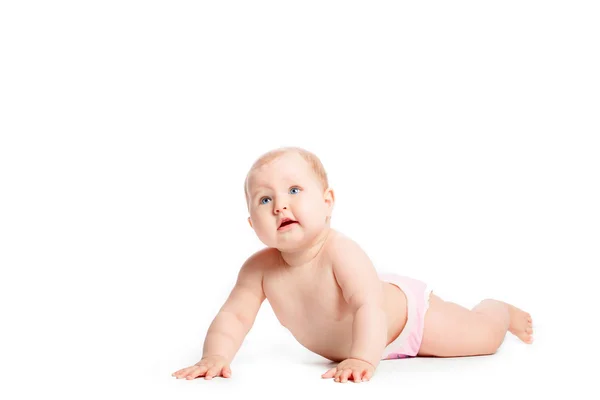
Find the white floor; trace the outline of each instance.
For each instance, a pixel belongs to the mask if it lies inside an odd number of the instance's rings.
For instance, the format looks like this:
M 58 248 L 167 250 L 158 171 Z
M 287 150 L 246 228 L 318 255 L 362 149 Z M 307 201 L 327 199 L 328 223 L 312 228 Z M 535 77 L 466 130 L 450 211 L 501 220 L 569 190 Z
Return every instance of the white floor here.
M 422 358 L 382 361 L 371 382 L 341 384 L 319 378 L 333 364 L 301 347 L 274 319 L 269 306 L 263 306 L 255 324 L 232 365 L 233 375 L 230 379 L 216 378 L 210 381 L 199 379 L 192 381 L 178 380 L 170 376 L 173 371 L 196 362 L 201 355 L 201 345 L 209 314 L 200 310 L 201 304 L 191 307 L 175 306 L 175 298 L 161 306 L 148 297 L 148 308 L 141 307 L 142 300 L 118 298 L 122 306 L 112 308 L 94 324 L 92 318 L 64 315 L 60 322 L 63 326 L 49 331 L 48 325 L 28 323 L 29 330 L 15 334 L 15 346 L 3 353 L 3 390 L 13 398 L 27 399 L 55 395 L 59 398 L 116 399 L 165 399 L 236 398 L 257 394 L 262 398 L 301 398 L 324 395 L 362 398 L 376 394 L 424 398 L 535 398 L 540 395 L 556 394 L 579 398 L 594 398 L 590 394 L 598 391 L 595 383 L 598 357 L 597 346 L 592 346 L 598 333 L 597 324 L 577 319 L 577 314 L 570 316 L 559 309 L 556 314 L 549 309 L 541 309 L 535 314 L 535 342 L 531 345 L 525 345 L 509 334 L 499 352 L 492 356 L 446 359 Z M 139 307 L 136 315 L 132 307 Z
M 564 332 L 552 332 L 547 330 L 552 324 L 538 323 L 536 327 L 537 331 L 535 344 L 528 346 L 509 335 L 499 352 L 492 356 L 445 359 L 424 358 L 382 361 L 371 382 L 356 384 L 350 382 L 342 384 L 320 379 L 320 375 L 330 366 L 327 361 L 312 355 L 291 341 L 281 339 L 273 348 L 262 353 L 255 352 L 236 361 L 232 366 L 235 375 L 231 379 L 215 381 L 189 381 L 161 379 L 152 386 L 166 395 L 170 393 L 181 398 L 193 398 L 197 395 L 214 394 L 220 396 L 242 394 L 250 390 L 262 391 L 274 399 L 281 396 L 303 397 L 322 393 L 353 398 L 363 398 L 374 394 L 397 396 L 401 398 L 466 398 L 470 399 L 509 398 L 536 398 L 540 395 L 554 394 L 587 397 L 596 389 L 591 381 L 596 374 L 592 372 L 594 360 L 588 368 L 582 365 L 589 358 L 576 354 L 569 354 L 560 350 Z M 190 357 L 174 357 L 173 362 L 185 365 Z M 158 367 L 154 370 L 168 372 L 164 366 Z

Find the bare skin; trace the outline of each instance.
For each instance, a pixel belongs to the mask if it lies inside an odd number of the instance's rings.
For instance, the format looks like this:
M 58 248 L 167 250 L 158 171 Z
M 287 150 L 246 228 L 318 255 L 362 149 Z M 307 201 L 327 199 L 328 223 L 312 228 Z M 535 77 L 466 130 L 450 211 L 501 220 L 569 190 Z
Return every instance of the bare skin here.
M 291 266 L 284 261 L 276 249 L 263 250 L 260 254 L 264 294 L 280 323 L 290 331 L 299 343 L 311 351 L 335 362 L 339 362 L 348 358 L 352 342 L 352 331 L 353 315 L 334 277 L 330 253 L 333 249 L 325 243 L 320 251 L 308 263 Z M 419 356 L 449 357 L 493 354 L 501 344 L 508 330 L 528 344 L 532 342 L 532 321 L 529 314 L 511 305 L 491 299 L 485 300 L 471 310 L 454 303 L 444 301 L 433 293 L 430 297 L 430 305 L 425 317 L 424 336 Z M 407 313 L 407 300 L 401 289 L 391 283 L 381 282 L 381 289 L 383 293 L 387 336 L 386 347 L 400 334 L 406 323 Z M 192 379 L 203 376 L 207 379 L 217 376 L 231 377 L 230 360 L 223 358 L 222 363 L 216 362 L 217 368 L 212 369 L 198 365 L 180 370 L 173 374 L 178 378 Z M 369 380 L 374 372 L 370 371 L 355 377 L 351 371 L 339 371 L 335 368 L 323 374 L 322 378 L 333 378 L 338 382 Z M 332 230 L 330 239 L 340 234 Z
M 276 254 L 272 259 L 273 264 L 265 270 L 263 285 L 265 294 L 276 316 L 282 325 L 287 328 L 304 347 L 330 360 L 339 362 L 347 358 L 352 344 L 352 331 L 353 315 L 334 276 L 329 246 L 325 246 L 315 259 L 305 265 L 290 267 Z M 386 345 L 392 342 L 400 333 L 404 327 L 407 318 L 406 297 L 398 287 L 386 282 L 380 282 L 384 300 L 384 308 L 387 331 L 386 335 L 387 339 Z
M 329 222 L 334 204 L 333 189 L 326 187 L 303 157 L 292 150 L 250 170 L 247 182 L 248 222 L 259 238 L 267 247 L 248 258 L 240 270 L 235 287 L 207 331 L 202 360 L 193 366 L 174 372 L 173 377 L 191 379 L 204 376 L 208 380 L 216 376 L 231 377 L 230 364 L 252 326 L 262 302 L 267 299 L 280 323 L 307 349 L 340 364 L 321 375 L 339 382 L 370 380 L 386 348 L 405 328 L 407 316 L 407 300 L 403 291 L 395 285 L 381 281 L 369 258 L 357 243 L 330 228 Z M 429 308 L 425 316 L 423 338 L 418 355 L 446 357 L 492 354 L 499 348 L 508 330 L 527 343 L 531 342 L 532 328 L 530 315 L 521 310 L 498 300 L 486 299 L 471 310 L 431 295 Z

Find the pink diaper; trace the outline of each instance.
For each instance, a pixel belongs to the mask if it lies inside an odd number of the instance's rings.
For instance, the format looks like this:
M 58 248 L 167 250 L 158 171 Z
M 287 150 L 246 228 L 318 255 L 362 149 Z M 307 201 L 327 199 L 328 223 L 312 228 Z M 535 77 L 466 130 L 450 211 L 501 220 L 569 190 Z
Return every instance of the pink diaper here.
M 405 327 L 397 338 L 385 348 L 382 359 L 393 359 L 415 357 L 419 350 L 423 336 L 424 322 L 425 314 L 429 306 L 429 298 L 431 290 L 425 283 L 418 280 L 407 277 L 389 273 L 380 273 L 379 277 L 382 281 L 391 283 L 399 287 L 405 293 L 407 300 L 407 321 Z

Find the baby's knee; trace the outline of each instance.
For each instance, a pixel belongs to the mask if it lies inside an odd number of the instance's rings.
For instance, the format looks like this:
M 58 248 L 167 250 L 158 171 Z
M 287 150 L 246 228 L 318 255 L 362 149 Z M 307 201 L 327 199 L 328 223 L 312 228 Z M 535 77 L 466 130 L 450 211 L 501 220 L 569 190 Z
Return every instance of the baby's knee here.
M 492 299 L 486 299 L 481 301 L 481 302 L 471 310 L 486 317 L 494 324 L 498 325 L 500 330 L 504 330 L 504 334 L 508 328 L 510 324 L 510 313 L 508 307 L 503 302 Z

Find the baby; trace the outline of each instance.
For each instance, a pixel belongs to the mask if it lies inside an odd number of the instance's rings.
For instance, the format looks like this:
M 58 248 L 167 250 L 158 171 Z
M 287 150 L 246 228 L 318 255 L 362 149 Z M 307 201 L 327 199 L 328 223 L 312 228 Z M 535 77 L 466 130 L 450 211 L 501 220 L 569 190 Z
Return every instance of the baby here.
M 437 297 L 422 281 L 393 274 L 378 274 L 369 258 L 356 242 L 329 227 L 335 198 L 320 160 L 312 153 L 300 148 L 286 147 L 267 152 L 253 164 L 246 178 L 245 188 L 250 224 L 258 237 L 267 247 L 250 256 L 240 269 L 236 283 L 226 301 L 210 325 L 205 339 L 202 359 L 196 364 L 173 373 L 176 378 L 192 379 L 204 376 L 206 380 L 218 376 L 231 377 L 231 362 L 253 324 L 262 302 L 267 298 L 280 323 L 307 349 L 339 364 L 324 373 L 321 378 L 334 378 L 335 382 L 369 381 L 381 360 L 421 356 L 448 357 L 494 354 L 509 331 L 527 344 L 532 342 L 532 320 L 528 313 L 501 301 L 485 299 L 471 310 Z

